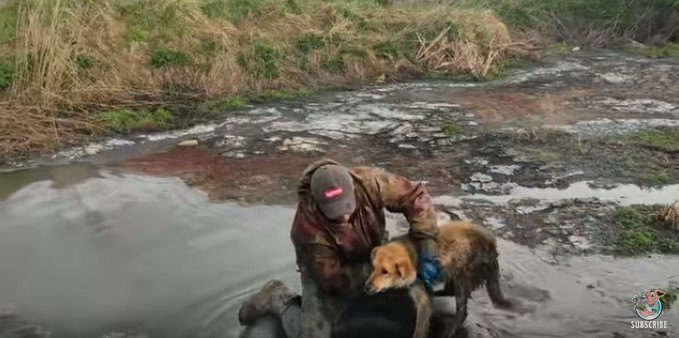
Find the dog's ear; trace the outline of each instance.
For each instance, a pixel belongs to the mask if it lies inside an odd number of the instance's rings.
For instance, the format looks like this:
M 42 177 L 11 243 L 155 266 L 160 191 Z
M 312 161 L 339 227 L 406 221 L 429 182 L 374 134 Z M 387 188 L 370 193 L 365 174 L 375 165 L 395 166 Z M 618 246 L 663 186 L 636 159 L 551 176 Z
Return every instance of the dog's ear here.
M 396 270 L 400 277 L 404 279 L 408 279 L 410 276 L 411 278 L 414 273 L 414 269 L 412 265 L 409 261 L 405 260 L 401 260 L 401 261 L 396 262 L 395 266 Z
M 374 260 L 376 252 L 378 248 L 379 247 L 374 247 L 371 251 L 370 257 L 372 261 L 373 260 Z

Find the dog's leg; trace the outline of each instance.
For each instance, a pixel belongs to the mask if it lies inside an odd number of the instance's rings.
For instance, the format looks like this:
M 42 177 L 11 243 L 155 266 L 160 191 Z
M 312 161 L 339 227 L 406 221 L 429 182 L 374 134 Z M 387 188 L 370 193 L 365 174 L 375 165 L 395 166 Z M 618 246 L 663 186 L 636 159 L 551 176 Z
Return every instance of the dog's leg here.
M 452 338 L 462 325 L 466 319 L 468 314 L 467 311 L 467 303 L 470 293 L 469 288 L 466 284 L 469 282 L 467 281 L 458 280 L 455 286 L 456 310 L 454 320 L 447 335 L 448 338 Z
M 416 307 L 416 313 L 417 313 L 415 329 L 413 336 L 413 338 L 425 338 L 428 336 L 431 317 L 433 311 L 432 307 L 431 300 L 424 287 L 421 283 L 417 283 L 410 288 L 410 295 L 413 299 Z
M 455 294 L 455 284 L 453 279 L 451 279 L 445 283 L 443 290 L 434 291 L 433 295 L 438 297 L 441 296 L 446 296 L 453 297 Z

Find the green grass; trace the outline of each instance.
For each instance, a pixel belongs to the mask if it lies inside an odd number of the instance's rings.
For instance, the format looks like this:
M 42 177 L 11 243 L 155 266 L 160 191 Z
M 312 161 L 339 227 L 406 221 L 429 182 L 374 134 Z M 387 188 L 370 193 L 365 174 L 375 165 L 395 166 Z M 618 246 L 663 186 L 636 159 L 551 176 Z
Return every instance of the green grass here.
M 244 98 L 240 96 L 235 96 L 227 98 L 218 101 L 217 103 L 217 107 L 223 110 L 236 110 L 244 108 L 247 104 L 247 100 Z
M 287 12 L 299 14 L 304 11 L 304 5 L 301 1 L 293 0 L 209 0 L 204 3 L 201 8 L 203 12 L 209 17 L 215 19 L 226 19 L 236 23 L 250 16 L 257 17 L 263 17 L 270 16 L 274 17 L 279 16 Z
M 15 6 L 5 7 L 1 8 L 0 13 L 0 45 L 10 39 L 14 34 L 16 26 L 17 18 L 17 12 Z
M 302 53 L 306 54 L 314 50 L 323 48 L 326 44 L 324 39 L 321 35 L 313 33 L 303 33 L 297 40 L 297 49 Z
M 652 170 L 650 171 L 641 173 L 639 176 L 641 182 L 652 187 L 657 187 L 669 184 L 673 182 L 666 172 L 661 170 Z
M 345 62 L 344 58 L 340 55 L 338 56 L 327 58 L 325 58 L 322 63 L 323 68 L 327 71 L 334 74 L 338 74 L 344 71 L 345 67 Z
M 279 63 L 283 60 L 284 54 L 278 48 L 260 42 L 254 45 L 254 47 L 248 53 L 239 55 L 238 62 L 243 69 L 250 72 L 258 79 L 265 79 L 272 80 L 276 79 L 280 76 Z
M 671 309 L 671 305 L 676 302 L 677 298 L 677 296 L 679 293 L 679 288 L 662 288 L 661 290 L 665 291 L 666 293 L 660 300 L 662 304 L 663 310 L 669 310 Z
M 153 51 L 151 55 L 151 63 L 153 67 L 158 68 L 164 67 L 187 66 L 192 63 L 191 58 L 189 55 L 183 52 L 165 48 L 161 48 Z
M 148 110 L 141 110 L 137 111 L 126 109 L 113 110 L 101 112 L 96 115 L 96 119 L 103 124 L 106 129 L 112 131 L 119 133 L 128 133 L 138 131 L 152 131 L 170 129 L 174 124 L 174 117 L 170 112 L 162 108 L 158 108 L 152 112 Z
M 620 137 L 619 140 L 627 144 L 642 146 L 660 151 L 669 152 L 679 152 L 679 128 L 672 128 L 666 127 L 652 130 L 639 132 L 626 136 Z
M 0 91 L 8 88 L 11 86 L 13 69 L 12 65 L 9 62 L 0 60 Z
M 555 43 L 551 45 L 550 46 L 550 50 L 554 53 L 560 55 L 568 55 L 573 53 L 572 49 L 573 47 L 568 44 L 564 42 L 558 42 L 560 43 Z
M 258 96 L 251 98 L 251 101 L 258 103 L 273 101 L 280 101 L 293 100 L 302 98 L 306 98 L 312 95 L 314 93 L 307 89 L 301 89 L 297 90 L 272 90 Z
M 630 50 L 631 52 L 651 58 L 666 58 L 670 57 L 675 58 L 679 57 L 679 43 L 669 43 L 664 45 L 654 46 L 649 46 L 645 48 L 632 47 Z
M 663 206 L 636 206 L 634 207 L 627 207 L 619 209 L 614 215 L 615 227 L 612 227 L 608 236 L 610 241 L 614 246 L 616 253 L 627 256 L 634 255 L 639 255 L 656 252 L 668 254 L 679 254 L 679 236 L 664 227 L 654 219 L 654 214 Z
M 459 125 L 458 125 L 454 123 L 448 123 L 442 128 L 444 133 L 445 133 L 450 136 L 456 136 L 461 134 L 462 130 Z
M 606 44 L 622 38 L 633 38 L 639 41 L 644 41 L 666 28 L 676 24 L 671 13 L 679 9 L 679 1 L 675 0 L 570 0 L 566 1 L 524 0 L 487 0 L 481 5 L 493 9 L 505 24 L 518 29 L 547 29 L 558 38 L 569 40 L 580 38 L 587 38 L 588 33 L 597 32 L 605 33 L 600 42 Z M 467 3 L 478 4 L 474 1 L 462 1 Z M 611 37 L 608 42 L 604 37 Z

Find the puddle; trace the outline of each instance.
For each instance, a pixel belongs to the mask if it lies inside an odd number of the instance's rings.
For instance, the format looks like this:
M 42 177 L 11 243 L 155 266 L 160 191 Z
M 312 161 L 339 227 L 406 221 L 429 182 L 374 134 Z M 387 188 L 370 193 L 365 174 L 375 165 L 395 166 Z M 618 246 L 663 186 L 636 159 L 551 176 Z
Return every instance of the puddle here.
M 13 188 L 4 190 L 0 206 L 3 221 L 0 227 L 0 307 L 10 306 L 25 319 L 49 328 L 56 338 L 101 337 L 107 333 L 134 329 L 151 337 L 236 337 L 241 328 L 237 324 L 237 308 L 246 297 L 270 278 L 280 278 L 295 288 L 299 287 L 295 270 L 293 249 L 289 241 L 289 228 L 294 212 L 291 208 L 279 206 L 248 206 L 231 203 L 212 203 L 202 194 L 174 178 L 158 178 L 97 169 L 89 165 L 0 173 L 0 187 L 6 188 L 8 182 L 15 182 Z M 482 327 L 502 337 L 610 337 L 612 332 L 631 333 L 628 322 L 636 319 L 629 299 L 642 289 L 655 286 L 666 287 L 670 273 L 679 263 L 678 257 L 660 257 L 620 260 L 597 256 L 572 258 L 566 265 L 555 266 L 545 263 L 530 249 L 499 239 L 501 267 L 508 293 L 538 307 L 538 312 L 519 316 L 493 309 L 483 291 L 476 292 L 470 306 L 469 327 Z M 639 190 L 624 186 L 608 191 L 596 191 L 611 198 L 632 195 L 627 203 L 643 198 L 645 202 L 667 198 L 675 187 L 638 197 Z M 517 195 L 557 199 L 586 192 L 580 184 L 569 190 L 516 190 Z M 404 230 L 402 216 L 390 215 L 387 228 L 395 235 Z M 679 322 L 676 311 L 670 311 L 662 316 L 672 324 Z M 492 226 L 503 227 L 503 222 L 497 218 Z
M 669 185 L 658 188 L 644 188 L 630 184 L 618 185 L 609 189 L 596 189 L 591 187 L 597 182 L 581 181 L 569 185 L 566 189 L 550 188 L 532 188 L 513 185 L 505 195 L 495 195 L 473 194 L 460 197 L 450 196 L 439 196 L 434 198 L 434 202 L 440 205 L 455 207 L 460 206 L 461 202 L 474 200 L 487 202 L 500 205 L 507 205 L 511 200 L 528 199 L 537 199 L 546 202 L 554 202 L 572 199 L 595 199 L 604 202 L 613 202 L 625 206 L 640 204 L 669 204 L 679 199 L 679 184 Z

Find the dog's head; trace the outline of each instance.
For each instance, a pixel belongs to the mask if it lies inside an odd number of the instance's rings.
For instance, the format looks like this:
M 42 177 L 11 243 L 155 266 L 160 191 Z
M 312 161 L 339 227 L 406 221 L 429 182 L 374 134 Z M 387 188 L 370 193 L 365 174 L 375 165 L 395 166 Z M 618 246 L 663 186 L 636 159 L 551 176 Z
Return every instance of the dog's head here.
M 392 242 L 381 246 L 375 247 L 372 251 L 371 256 L 372 266 L 373 270 L 365 284 L 365 291 L 369 294 L 375 294 L 393 288 L 400 288 L 409 286 L 415 282 L 417 278 L 417 271 L 407 249 L 402 245 L 396 242 Z

